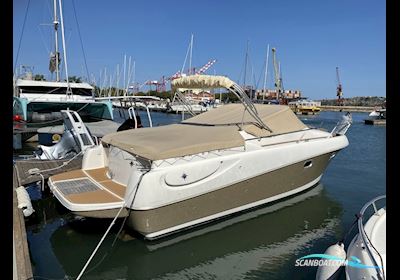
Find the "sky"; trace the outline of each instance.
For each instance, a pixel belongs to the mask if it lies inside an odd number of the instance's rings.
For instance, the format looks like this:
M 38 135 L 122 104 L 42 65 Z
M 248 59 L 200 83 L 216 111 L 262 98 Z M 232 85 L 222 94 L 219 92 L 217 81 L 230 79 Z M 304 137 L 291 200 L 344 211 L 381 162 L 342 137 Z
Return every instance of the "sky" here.
M 192 67 L 198 69 L 212 59 L 218 60 L 206 73 L 227 76 L 240 84 L 244 84 L 244 73 L 246 72 L 246 83 L 263 89 L 267 46 L 276 48 L 276 57 L 280 64 L 284 89 L 302 90 L 302 95 L 314 99 L 336 99 L 336 67 L 338 67 L 343 90 L 343 97 L 366 96 L 386 96 L 386 10 L 385 1 L 371 0 L 339 0 L 331 1 L 311 0 L 307 1 L 285 0 L 276 1 L 262 0 L 147 1 L 139 0 L 63 0 L 63 11 L 69 76 L 87 77 L 85 57 L 90 79 L 94 77 L 99 85 L 104 84 L 104 73 L 106 68 L 108 85 L 110 73 L 115 84 L 118 63 L 120 71 L 120 88 L 123 82 L 124 55 L 136 62 L 134 80 L 142 86 L 141 90 L 148 90 L 149 86 L 143 84 L 148 80 L 161 80 L 161 76 L 170 77 L 182 68 L 191 38 L 193 33 Z M 53 17 L 53 0 L 13 0 L 13 62 L 15 69 L 20 69 L 20 65 L 34 66 L 34 74 L 43 74 L 48 79 L 52 79 L 49 70 L 49 54 L 54 48 L 54 33 L 51 24 Z M 272 56 L 270 51 L 268 63 L 267 88 L 274 88 Z M 247 46 L 248 62 L 245 68 Z M 188 57 L 185 69 L 190 64 Z M 23 29 L 25 13 L 26 21 Z

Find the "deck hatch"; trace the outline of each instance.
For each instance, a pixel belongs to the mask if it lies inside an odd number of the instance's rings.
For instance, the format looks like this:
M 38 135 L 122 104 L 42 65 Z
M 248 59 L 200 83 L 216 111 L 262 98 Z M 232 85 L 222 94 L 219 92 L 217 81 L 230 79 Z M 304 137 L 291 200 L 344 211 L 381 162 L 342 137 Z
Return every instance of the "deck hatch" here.
M 78 180 L 73 180 L 58 182 L 55 183 L 55 185 L 59 191 L 63 193 L 65 195 L 76 194 L 94 191 L 102 189 L 97 186 L 91 180 L 87 179 L 76 179 Z

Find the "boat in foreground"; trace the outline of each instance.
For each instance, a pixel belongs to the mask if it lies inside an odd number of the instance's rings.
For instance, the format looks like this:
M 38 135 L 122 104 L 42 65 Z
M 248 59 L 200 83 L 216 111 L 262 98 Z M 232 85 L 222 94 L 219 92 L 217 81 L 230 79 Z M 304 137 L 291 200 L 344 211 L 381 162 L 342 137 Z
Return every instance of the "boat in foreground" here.
M 138 130 L 130 130 L 109 134 L 103 137 L 101 145 L 87 150 L 83 158 L 82 169 L 52 176 L 49 180 L 49 185 L 56 198 L 67 208 L 78 215 L 89 217 L 112 218 L 117 215 L 128 217 L 128 225 L 149 239 L 153 239 L 290 196 L 297 194 L 317 184 L 330 161 L 339 151 L 348 145 L 348 138 L 344 135 L 351 123 L 350 119 L 336 127 L 331 133 L 318 129 L 308 127 L 298 119 L 288 106 L 253 104 L 240 86 L 225 77 L 217 76 L 195 75 L 175 79 L 172 84 L 174 90 L 178 88 L 227 88 L 238 96 L 243 104 L 229 104 L 186 120 L 181 123 Z
M 358 234 L 354 237 L 349 246 L 347 252 L 347 260 L 355 260 L 367 267 L 359 266 L 361 267 L 346 265 L 346 279 L 350 280 L 357 279 L 386 279 L 386 205 L 381 208 L 377 209 L 377 203 L 386 200 L 386 194 L 375 198 L 364 205 L 360 212 L 358 222 Z M 367 210 L 372 210 L 373 213 L 367 220 L 365 224 Z
M 325 251 L 324 258 L 328 258 L 336 261 L 336 265 L 325 266 L 319 266 L 316 276 L 316 280 L 330 280 L 337 279 L 341 273 L 343 265 L 345 268 L 346 280 L 367 279 L 378 279 L 382 280 L 386 279 L 386 194 L 375 198 L 365 204 L 357 215 L 357 219 L 349 231 L 349 233 L 356 223 L 358 227 L 358 232 L 350 243 L 346 253 L 344 243 L 345 238 L 341 241 L 331 246 Z

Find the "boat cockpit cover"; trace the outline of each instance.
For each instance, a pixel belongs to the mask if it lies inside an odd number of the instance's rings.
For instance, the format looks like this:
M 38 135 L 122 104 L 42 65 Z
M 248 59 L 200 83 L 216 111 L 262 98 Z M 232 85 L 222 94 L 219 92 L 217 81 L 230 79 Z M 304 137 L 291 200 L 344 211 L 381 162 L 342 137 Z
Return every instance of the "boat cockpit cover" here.
M 200 75 L 193 75 L 189 76 L 182 77 L 172 80 L 171 85 L 173 93 L 177 89 L 201 89 L 226 88 L 228 89 L 235 83 L 228 78 L 222 76 Z
M 263 121 L 272 131 L 272 132 L 265 129 L 261 129 L 256 123 L 255 119 L 247 112 L 242 104 L 228 104 L 198 115 L 182 122 L 186 124 L 209 125 L 214 126 L 241 125 L 243 121 L 242 129 L 248 133 L 257 137 L 269 136 L 297 131 L 307 128 L 305 124 L 301 122 L 288 106 L 282 105 L 274 105 L 254 104 L 257 110 L 259 116 Z
M 222 127 L 189 125 L 181 124 L 173 124 L 158 127 L 134 129 L 123 131 L 106 135 L 102 138 L 102 142 L 106 143 L 138 156 L 151 160 L 159 160 L 184 156 L 196 154 L 204 152 L 230 148 L 244 146 L 244 140 L 238 131 L 240 129 L 236 126 L 226 126 Z

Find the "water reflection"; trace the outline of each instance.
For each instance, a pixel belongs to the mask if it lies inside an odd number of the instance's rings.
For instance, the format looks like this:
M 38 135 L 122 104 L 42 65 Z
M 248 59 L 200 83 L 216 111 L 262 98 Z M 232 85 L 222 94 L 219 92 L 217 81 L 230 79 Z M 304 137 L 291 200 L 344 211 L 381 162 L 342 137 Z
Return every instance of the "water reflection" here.
M 247 278 L 262 279 L 271 274 L 276 273 L 277 269 L 312 246 L 318 240 L 327 236 L 337 235 L 342 210 L 339 204 L 326 195 L 321 184 L 299 195 L 262 208 L 238 215 L 157 241 L 150 242 L 140 239 L 125 241 L 118 239 L 114 247 L 110 247 L 119 225 L 115 227 L 113 233 L 109 235 L 89 267 L 84 279 L 240 279 Z M 68 218 L 56 219 L 45 227 L 53 228 L 47 231 L 51 234 L 47 240 L 54 255 L 52 261 L 42 256 L 36 258 L 35 275 L 61 277 L 65 275 L 76 277 L 108 226 L 109 221 L 89 220 L 71 220 L 72 216 Z M 30 243 L 40 241 L 31 239 Z M 51 268 L 46 264 L 53 263 Z

